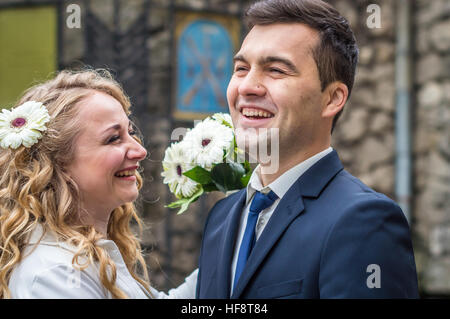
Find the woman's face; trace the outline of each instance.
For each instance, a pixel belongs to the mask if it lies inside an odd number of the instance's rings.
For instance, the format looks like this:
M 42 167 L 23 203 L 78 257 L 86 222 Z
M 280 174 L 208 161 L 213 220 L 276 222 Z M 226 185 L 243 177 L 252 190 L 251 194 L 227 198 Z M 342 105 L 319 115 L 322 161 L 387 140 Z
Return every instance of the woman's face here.
M 95 92 L 80 103 L 79 119 L 82 124 L 79 135 L 75 142 L 75 154 L 73 162 L 68 166 L 68 172 L 78 185 L 81 194 L 83 207 L 91 214 L 105 214 L 104 218 L 109 218 L 109 214 L 116 208 L 125 203 L 134 201 L 138 195 L 135 173 L 140 161 L 146 157 L 146 150 L 133 138 L 134 132 L 129 120 L 120 103 L 109 95 L 99 92 Z M 98 219 L 103 216 L 93 216 Z

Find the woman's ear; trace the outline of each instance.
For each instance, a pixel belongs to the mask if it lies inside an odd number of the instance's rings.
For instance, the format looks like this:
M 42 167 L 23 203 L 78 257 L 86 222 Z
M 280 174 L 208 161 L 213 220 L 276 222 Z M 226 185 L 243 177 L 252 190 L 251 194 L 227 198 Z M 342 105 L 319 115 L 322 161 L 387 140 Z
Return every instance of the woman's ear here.
M 347 100 L 348 96 L 348 89 L 346 85 L 341 82 L 336 81 L 329 84 L 325 90 L 326 90 L 324 97 L 326 98 L 324 105 L 325 105 L 322 111 L 322 117 L 327 118 L 333 118 L 338 112 L 342 110 Z

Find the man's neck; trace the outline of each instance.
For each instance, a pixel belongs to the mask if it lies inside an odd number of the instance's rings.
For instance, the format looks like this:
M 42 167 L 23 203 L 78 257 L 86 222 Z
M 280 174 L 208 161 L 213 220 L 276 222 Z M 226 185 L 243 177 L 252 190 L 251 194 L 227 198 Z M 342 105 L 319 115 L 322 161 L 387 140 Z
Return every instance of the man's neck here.
M 266 165 L 260 163 L 260 170 L 258 171 L 261 182 L 263 187 L 267 186 L 293 167 L 303 162 L 309 158 L 321 152 L 330 147 L 330 143 L 321 147 L 311 148 L 307 150 L 302 150 L 298 152 L 291 154 L 283 154 L 280 152 L 278 169 L 273 173 L 273 168 L 270 164 Z

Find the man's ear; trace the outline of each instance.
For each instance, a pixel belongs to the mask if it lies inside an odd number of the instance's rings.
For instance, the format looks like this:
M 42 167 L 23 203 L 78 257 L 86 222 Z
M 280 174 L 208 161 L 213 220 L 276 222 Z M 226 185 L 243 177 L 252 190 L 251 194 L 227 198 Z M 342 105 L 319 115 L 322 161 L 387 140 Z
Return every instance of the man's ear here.
M 333 118 L 338 112 L 342 110 L 347 100 L 348 96 L 348 90 L 347 86 L 343 83 L 338 81 L 336 81 L 329 84 L 325 90 L 324 99 L 325 99 L 324 103 L 324 107 L 322 111 L 322 117 L 329 118 Z

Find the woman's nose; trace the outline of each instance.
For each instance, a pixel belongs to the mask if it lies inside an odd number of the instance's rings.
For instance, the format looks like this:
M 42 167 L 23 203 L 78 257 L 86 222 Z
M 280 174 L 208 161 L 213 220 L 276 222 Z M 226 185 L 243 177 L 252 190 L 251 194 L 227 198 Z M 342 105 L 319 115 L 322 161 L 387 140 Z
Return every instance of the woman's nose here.
M 147 153 L 146 149 L 142 146 L 139 142 L 132 138 L 131 146 L 130 147 L 127 153 L 128 158 L 134 160 L 138 160 L 138 161 L 142 160 L 146 157 Z

